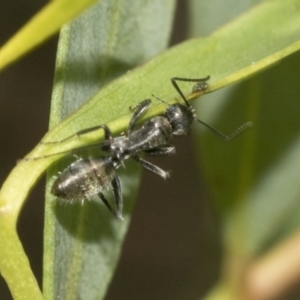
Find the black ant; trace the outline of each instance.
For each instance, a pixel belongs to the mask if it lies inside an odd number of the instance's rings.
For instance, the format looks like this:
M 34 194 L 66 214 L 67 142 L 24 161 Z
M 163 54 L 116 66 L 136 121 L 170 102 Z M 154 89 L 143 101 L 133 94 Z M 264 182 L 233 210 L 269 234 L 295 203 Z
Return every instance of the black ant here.
M 137 122 L 150 106 L 152 100 L 148 99 L 141 102 L 132 109 L 134 112 L 129 124 L 125 135 L 114 137 L 107 125 L 100 125 L 82 130 L 62 140 L 49 143 L 61 143 L 71 138 L 85 134 L 96 130 L 103 129 L 105 133 L 105 141 L 98 144 L 101 150 L 108 153 L 107 157 L 84 159 L 79 158 L 62 172 L 59 175 L 52 186 L 51 193 L 56 196 L 71 201 L 76 201 L 84 199 L 88 199 L 95 195 L 99 195 L 103 202 L 114 215 L 121 220 L 122 216 L 122 205 L 123 203 L 120 182 L 118 177 L 115 171 L 126 159 L 130 158 L 140 164 L 146 169 L 158 175 L 164 179 L 169 178 L 169 173 L 163 170 L 157 166 L 137 156 L 142 152 L 152 155 L 163 155 L 175 153 L 175 147 L 169 144 L 174 135 L 185 135 L 189 132 L 194 121 L 201 123 L 222 139 L 226 141 L 230 141 L 241 132 L 253 124 L 249 122 L 236 129 L 229 137 L 223 134 L 197 118 L 194 108 L 188 102 L 178 85 L 176 81 L 197 82 L 193 88 L 193 92 L 204 92 L 208 87 L 207 81 L 211 78 L 209 76 L 205 78 L 193 79 L 175 77 L 171 79 L 172 84 L 183 100 L 184 104 L 178 103 L 169 105 L 162 116 L 156 116 L 146 121 L 140 126 L 136 126 Z M 109 203 L 104 196 L 102 190 L 111 184 L 114 193 L 115 203 L 115 210 Z M 33 160 L 66 153 L 70 153 L 70 151 L 65 151 L 41 157 L 33 158 L 25 158 L 25 160 Z M 161 102 L 165 102 L 158 98 Z

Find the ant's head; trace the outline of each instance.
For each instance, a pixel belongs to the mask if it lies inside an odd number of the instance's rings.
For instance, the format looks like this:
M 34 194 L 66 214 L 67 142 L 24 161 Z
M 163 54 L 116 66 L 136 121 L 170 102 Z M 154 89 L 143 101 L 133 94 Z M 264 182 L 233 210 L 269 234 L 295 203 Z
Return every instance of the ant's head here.
M 193 121 L 198 121 L 195 112 L 194 108 L 190 105 L 176 81 L 196 82 L 192 90 L 192 93 L 203 92 L 209 87 L 207 82 L 210 78 L 210 76 L 206 76 L 208 77 L 196 79 L 184 78 L 177 77 L 171 78 L 171 82 L 173 86 L 181 97 L 184 103 L 178 103 L 171 105 L 153 95 L 157 99 L 161 102 L 169 105 L 164 114 L 170 123 L 172 127 L 172 133 L 175 135 L 185 135 L 189 132 L 192 125 Z
M 172 105 L 168 104 L 168 103 L 152 94 L 153 98 L 154 97 L 161 102 L 167 105 L 167 108 L 164 113 L 164 117 L 167 119 L 171 126 L 172 130 L 172 134 L 177 135 L 187 135 L 190 130 L 192 124 L 195 118 L 194 111 L 194 110 L 186 101 L 187 105 L 176 103 Z
M 164 115 L 168 120 L 170 123 L 172 127 L 172 131 L 174 135 L 185 135 L 189 132 L 191 127 L 194 120 L 194 112 L 192 107 L 177 103 L 176 104 L 170 105 L 169 105 L 164 114 Z
M 207 78 L 194 79 L 175 77 L 170 80 L 172 84 L 178 93 L 181 97 L 184 103 L 180 104 L 169 105 L 165 112 L 165 116 L 169 121 L 172 126 L 173 134 L 176 135 L 186 135 L 189 131 L 192 125 L 193 121 L 197 119 L 194 108 L 190 105 L 186 98 L 179 87 L 176 81 L 196 82 L 193 88 L 192 93 L 201 92 L 205 91 L 208 87 L 208 83 L 207 82 L 210 78 L 210 76 L 205 77 Z

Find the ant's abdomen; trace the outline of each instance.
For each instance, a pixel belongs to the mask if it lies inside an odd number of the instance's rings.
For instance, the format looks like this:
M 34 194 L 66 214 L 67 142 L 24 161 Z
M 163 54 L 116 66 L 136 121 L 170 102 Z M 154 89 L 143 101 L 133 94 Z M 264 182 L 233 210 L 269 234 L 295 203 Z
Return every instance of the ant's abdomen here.
M 115 175 L 115 170 L 112 163 L 108 159 L 102 158 L 94 158 L 92 159 L 81 159 L 73 163 L 62 172 L 56 179 L 51 189 L 51 193 L 61 199 L 68 200 L 72 202 L 82 201 L 90 198 L 102 192 L 111 182 Z

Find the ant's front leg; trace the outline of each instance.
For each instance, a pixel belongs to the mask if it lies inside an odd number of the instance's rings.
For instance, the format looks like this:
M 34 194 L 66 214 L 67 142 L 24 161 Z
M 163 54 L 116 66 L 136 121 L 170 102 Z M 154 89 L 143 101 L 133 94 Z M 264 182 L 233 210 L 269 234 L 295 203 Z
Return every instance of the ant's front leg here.
M 127 133 L 128 137 L 131 133 L 131 132 L 136 124 L 136 123 L 141 116 L 146 112 L 149 107 L 151 103 L 151 101 L 150 99 L 146 99 L 144 100 L 135 106 L 134 107 L 130 107 L 130 110 L 135 111 L 132 117 L 128 126 Z

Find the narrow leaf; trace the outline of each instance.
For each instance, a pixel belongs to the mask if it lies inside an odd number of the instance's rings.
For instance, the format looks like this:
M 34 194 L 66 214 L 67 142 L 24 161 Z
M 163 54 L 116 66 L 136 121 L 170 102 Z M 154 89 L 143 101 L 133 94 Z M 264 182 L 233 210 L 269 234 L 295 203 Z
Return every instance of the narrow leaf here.
M 164 50 L 168 43 L 174 11 L 174 0 L 158 0 L 145 3 L 138 0 L 130 3 L 119 1 L 104 0 L 85 13 L 62 31 L 60 38 L 51 116 L 51 125 L 56 124 L 62 118 L 69 114 L 107 83 Z M 139 181 L 139 169 L 126 163 L 126 172 L 118 172 L 121 178 L 122 192 L 124 199 L 124 221 L 116 220 L 98 198 L 83 203 L 60 205 L 59 200 L 48 193 L 46 206 L 45 251 L 44 295 L 46 299 L 74 299 L 78 298 L 87 299 L 103 299 L 119 258 L 124 238 L 130 221 L 129 212 L 132 210 Z M 57 172 L 67 166 L 70 159 L 51 169 L 49 176 L 48 191 L 50 190 Z M 97 118 L 104 118 L 113 113 L 113 107 L 107 105 L 103 111 L 97 111 Z M 99 156 L 99 151 L 89 152 L 88 157 L 92 155 Z M 126 98 L 122 100 L 119 104 L 127 107 Z M 107 193 L 108 198 L 112 193 Z
M 96 2 L 96 0 L 52 0 L 18 32 L 4 45 L 0 49 L 0 69 L 2 69 L 22 56 L 43 42 L 59 30 L 62 25 L 70 20 L 83 11 L 87 7 Z

